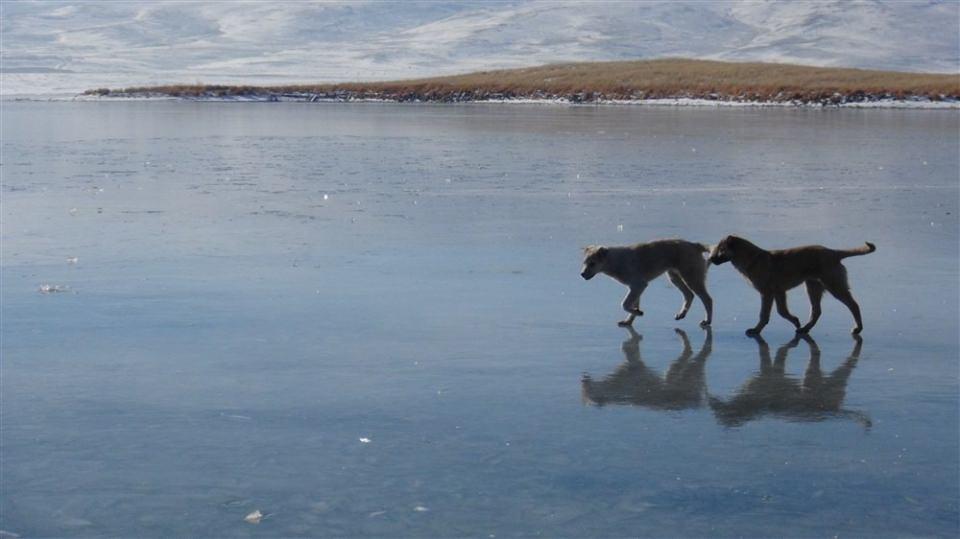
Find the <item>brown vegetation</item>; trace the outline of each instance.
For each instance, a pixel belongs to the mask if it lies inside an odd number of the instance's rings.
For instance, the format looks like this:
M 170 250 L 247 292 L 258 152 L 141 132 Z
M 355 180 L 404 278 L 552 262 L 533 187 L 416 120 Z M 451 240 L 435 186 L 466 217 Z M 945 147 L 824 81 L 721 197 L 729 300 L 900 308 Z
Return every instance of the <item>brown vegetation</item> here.
M 527 68 L 479 72 L 453 76 L 395 81 L 273 86 L 178 85 L 130 88 L 122 90 L 89 90 L 88 95 L 162 95 L 182 97 L 206 97 L 292 95 L 325 99 L 383 99 L 401 101 L 467 101 L 489 99 L 530 98 L 566 99 L 574 102 L 684 97 L 744 101 L 785 101 L 835 103 L 886 98 L 960 99 L 960 75 L 913 73 L 761 63 L 738 63 L 677 59 L 559 64 Z

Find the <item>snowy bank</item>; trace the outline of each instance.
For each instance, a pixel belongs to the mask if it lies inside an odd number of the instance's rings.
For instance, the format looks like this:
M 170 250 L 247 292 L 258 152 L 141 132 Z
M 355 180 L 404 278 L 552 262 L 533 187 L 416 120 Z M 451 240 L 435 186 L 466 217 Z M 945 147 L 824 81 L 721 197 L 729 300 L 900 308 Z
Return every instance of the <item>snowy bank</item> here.
M 68 97 L 22 96 L 17 100 L 32 100 L 55 101 L 169 100 L 211 102 L 300 102 L 323 103 L 437 103 L 591 106 L 709 107 L 720 108 L 826 108 L 919 109 L 960 110 L 960 100 L 953 98 L 934 99 L 920 98 L 898 99 L 884 96 L 870 97 L 860 100 L 828 100 L 806 101 L 797 100 L 777 101 L 696 98 L 688 97 L 641 99 L 600 99 L 588 100 L 559 97 L 494 97 L 478 99 L 448 100 L 415 98 L 411 99 L 347 95 L 331 96 L 327 95 L 290 93 L 280 94 L 260 94 L 221 96 L 213 95 L 191 96 L 174 96 L 158 93 L 126 93 L 114 92 L 106 95 L 86 94 Z

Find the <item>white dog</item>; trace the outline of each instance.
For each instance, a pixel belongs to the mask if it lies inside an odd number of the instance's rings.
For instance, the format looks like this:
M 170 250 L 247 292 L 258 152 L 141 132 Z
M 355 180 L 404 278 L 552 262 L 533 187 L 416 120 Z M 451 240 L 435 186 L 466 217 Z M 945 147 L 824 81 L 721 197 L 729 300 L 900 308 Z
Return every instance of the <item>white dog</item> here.
M 639 298 L 649 282 L 666 272 L 671 281 L 683 295 L 684 301 L 680 311 L 675 316 L 676 321 L 684 318 L 692 304 L 695 295 L 701 299 L 706 311 L 706 318 L 699 324 L 705 327 L 712 323 L 712 299 L 706 289 L 706 275 L 709 265 L 703 255 L 710 251 L 706 245 L 677 239 L 671 239 L 620 247 L 588 246 L 585 250 L 584 266 L 581 275 L 587 281 L 598 273 L 603 273 L 629 287 L 629 291 L 622 303 L 622 308 L 628 313 L 628 317 L 617 324 L 623 326 L 631 325 L 636 316 L 642 316 L 644 312 L 639 309 Z

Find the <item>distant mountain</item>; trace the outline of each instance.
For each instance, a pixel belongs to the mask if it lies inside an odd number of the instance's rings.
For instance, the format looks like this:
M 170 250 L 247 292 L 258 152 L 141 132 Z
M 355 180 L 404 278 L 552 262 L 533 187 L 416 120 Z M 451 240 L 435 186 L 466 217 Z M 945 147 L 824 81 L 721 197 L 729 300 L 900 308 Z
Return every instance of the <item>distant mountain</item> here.
M 788 2 L 784 1 L 640 2 L 350 2 L 328 3 L 286 2 L 30 2 L 5 0 L 2 4 L 2 36 L 3 94 L 77 92 L 90 87 L 171 83 L 274 83 L 396 79 L 570 61 L 642 59 L 670 56 L 706 59 L 747 60 L 929 72 L 960 73 L 960 4 L 956 1 L 852 1 Z

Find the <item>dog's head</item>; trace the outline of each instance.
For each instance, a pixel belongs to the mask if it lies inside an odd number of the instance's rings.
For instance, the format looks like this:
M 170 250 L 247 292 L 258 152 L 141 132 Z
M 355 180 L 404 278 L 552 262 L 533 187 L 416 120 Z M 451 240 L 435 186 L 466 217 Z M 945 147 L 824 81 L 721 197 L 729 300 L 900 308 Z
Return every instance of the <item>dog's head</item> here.
M 608 251 L 606 247 L 600 246 L 589 246 L 584 249 L 585 258 L 584 256 L 583 267 L 580 275 L 587 281 L 603 270 L 607 259 Z
M 735 236 L 727 236 L 716 245 L 711 252 L 708 261 L 716 265 L 719 265 L 729 261 L 733 258 L 737 246 L 742 240 Z

